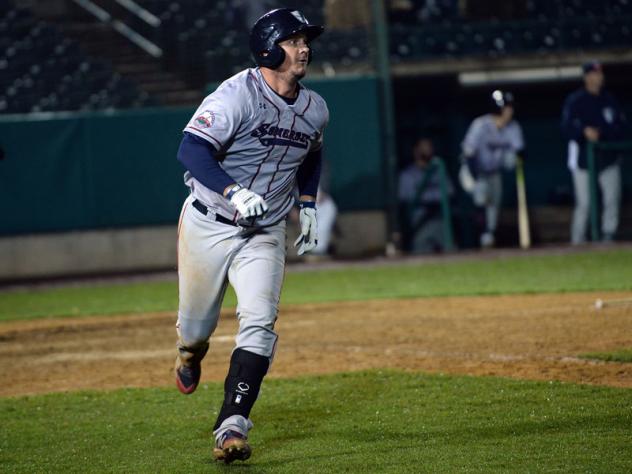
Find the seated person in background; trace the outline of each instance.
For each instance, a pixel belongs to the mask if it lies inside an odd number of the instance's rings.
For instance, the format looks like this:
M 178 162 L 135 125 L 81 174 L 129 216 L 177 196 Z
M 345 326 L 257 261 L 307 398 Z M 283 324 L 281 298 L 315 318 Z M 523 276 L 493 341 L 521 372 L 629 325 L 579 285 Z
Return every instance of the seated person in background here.
M 434 156 L 434 149 L 432 140 L 423 136 L 417 140 L 413 147 L 413 162 L 399 174 L 398 199 L 403 219 L 404 247 L 414 254 L 432 253 L 444 250 L 444 230 L 441 209 L 441 174 L 437 165 L 439 158 Z M 453 187 L 448 177 L 446 188 L 449 195 L 453 194 Z
M 524 145 L 522 130 L 518 122 L 514 120 L 513 95 L 506 91 L 494 90 L 490 97 L 490 113 L 477 117 L 471 124 L 462 143 L 462 152 L 463 162 L 459 176 L 463 189 L 471 194 L 475 205 L 485 209 L 485 228 L 480 237 L 480 245 L 484 248 L 494 247 L 495 235 L 502 198 L 502 170 L 515 168 L 517 155 L 523 153 Z

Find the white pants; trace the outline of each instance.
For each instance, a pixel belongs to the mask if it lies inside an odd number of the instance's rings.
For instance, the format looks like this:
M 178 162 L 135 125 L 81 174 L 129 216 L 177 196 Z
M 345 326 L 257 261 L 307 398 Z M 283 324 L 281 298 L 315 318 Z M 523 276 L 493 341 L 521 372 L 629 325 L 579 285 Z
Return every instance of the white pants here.
M 617 163 L 602 170 L 598 176 L 598 180 L 602 195 L 602 209 L 601 230 L 604 235 L 614 235 L 618 226 L 621 195 L 621 169 Z M 587 170 L 576 168 L 572 172 L 575 194 L 575 205 L 571 227 L 571 244 L 579 244 L 585 242 L 590 208 L 589 174 Z
M 285 239 L 286 225 L 285 221 L 266 228 L 255 230 L 219 223 L 201 213 L 191 205 L 192 198 L 188 197 L 183 207 L 178 234 L 178 265 L 179 287 L 178 336 L 185 347 L 207 341 L 217 326 L 222 303 L 228 283 L 232 284 L 237 297 L 237 313 L 239 328 L 236 340 L 236 347 L 267 357 L 272 358 L 277 338 L 274 330 L 285 267 Z
M 493 234 L 496 230 L 500 208 L 502 201 L 502 177 L 500 172 L 491 174 L 480 176 L 476 181 L 472 194 L 475 205 L 485 207 L 486 227 L 485 232 Z

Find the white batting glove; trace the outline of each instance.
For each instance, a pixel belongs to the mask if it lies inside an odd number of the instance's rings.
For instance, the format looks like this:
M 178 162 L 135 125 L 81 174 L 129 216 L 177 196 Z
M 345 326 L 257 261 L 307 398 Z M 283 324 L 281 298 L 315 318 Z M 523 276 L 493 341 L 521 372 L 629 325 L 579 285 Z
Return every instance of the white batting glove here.
M 301 228 L 301 233 L 294 243 L 294 247 L 298 247 L 297 255 L 301 255 L 314 249 L 317 244 L 317 226 L 316 211 L 315 207 L 306 207 L 302 206 L 300 212 L 299 217 Z
M 503 159 L 503 165 L 504 169 L 508 170 L 512 170 L 515 169 L 517 163 L 518 157 L 516 153 L 514 152 L 508 152 L 504 154 Z
M 263 197 L 246 188 L 244 188 L 239 185 L 235 185 L 228 193 L 226 197 L 228 197 L 230 201 L 236 208 L 243 218 L 259 217 L 265 214 L 269 208 Z

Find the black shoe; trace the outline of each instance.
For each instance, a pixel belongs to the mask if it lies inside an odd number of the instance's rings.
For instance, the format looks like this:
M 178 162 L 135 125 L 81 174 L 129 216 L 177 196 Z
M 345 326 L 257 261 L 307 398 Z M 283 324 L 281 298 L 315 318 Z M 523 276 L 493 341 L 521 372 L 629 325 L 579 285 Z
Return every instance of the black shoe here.
M 184 394 L 191 394 L 196 390 L 201 376 L 201 362 L 208 350 L 209 346 L 208 342 L 198 343 L 192 346 L 185 346 L 179 341 L 177 345 L 178 354 L 175 365 L 176 383 L 180 392 Z
M 181 365 L 180 359 L 177 357 L 175 370 L 176 376 L 176 384 L 180 392 L 184 394 L 191 394 L 196 390 L 201 376 L 201 368 L 199 363 L 188 366 Z

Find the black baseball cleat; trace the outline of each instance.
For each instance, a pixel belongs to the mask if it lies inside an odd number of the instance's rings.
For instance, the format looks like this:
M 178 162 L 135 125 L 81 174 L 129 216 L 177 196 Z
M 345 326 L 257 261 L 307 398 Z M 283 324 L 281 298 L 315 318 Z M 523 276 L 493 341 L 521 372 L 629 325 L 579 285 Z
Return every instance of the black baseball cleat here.
M 229 464 L 236 460 L 244 461 L 251 457 L 252 450 L 246 439 L 246 437 L 239 433 L 228 429 L 220 438 L 216 443 L 221 447 L 215 447 L 213 450 L 213 455 L 216 461 L 222 461 L 226 464 Z
M 176 362 L 176 367 L 175 371 L 176 375 L 176 384 L 180 392 L 187 395 L 192 393 L 197 389 L 201 374 L 201 368 L 199 363 L 189 366 L 181 365 L 179 357 Z

